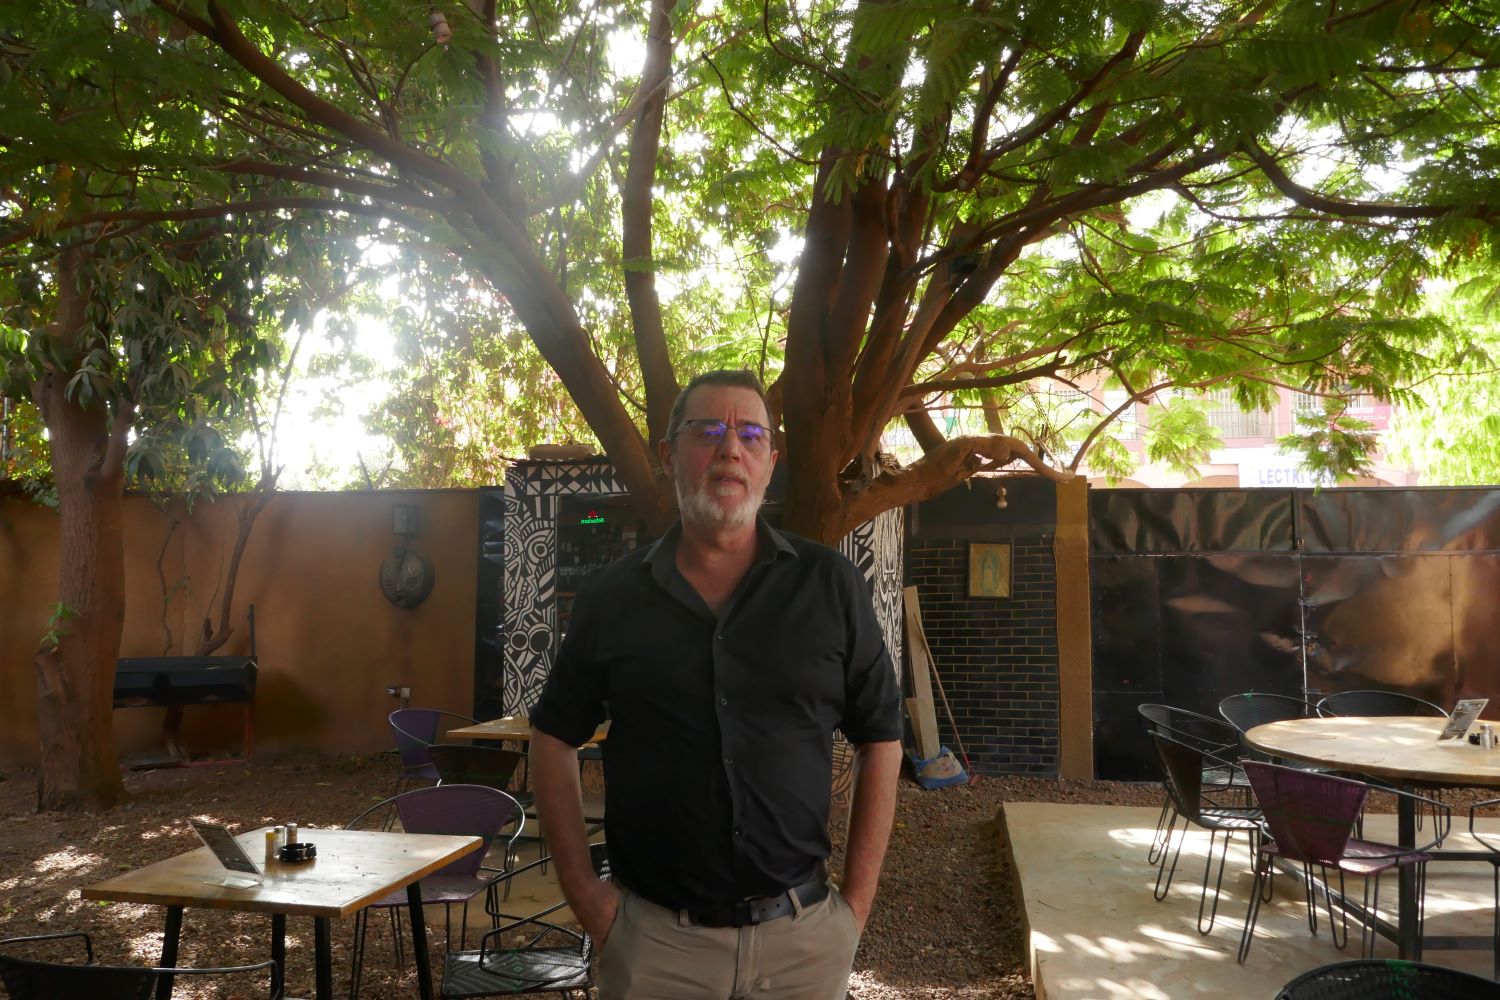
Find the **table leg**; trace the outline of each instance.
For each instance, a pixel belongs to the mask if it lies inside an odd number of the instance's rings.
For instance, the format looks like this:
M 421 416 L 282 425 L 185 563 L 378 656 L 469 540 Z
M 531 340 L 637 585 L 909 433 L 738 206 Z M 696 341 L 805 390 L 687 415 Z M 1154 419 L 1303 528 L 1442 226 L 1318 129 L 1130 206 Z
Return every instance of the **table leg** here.
M 1405 960 L 1419 961 L 1422 957 L 1421 929 L 1418 918 L 1417 866 L 1409 864 L 1398 865 L 1399 898 L 1398 903 L 1399 957 Z M 1397 796 L 1398 808 L 1398 845 L 1409 850 L 1415 846 L 1415 811 L 1419 803 L 1407 796 Z
M 424 918 L 419 882 L 414 882 L 407 886 L 409 914 L 412 931 L 413 954 L 418 978 L 419 993 L 422 1000 L 433 1000 L 433 992 Z
M 315 959 L 316 993 L 317 1000 L 333 1000 L 333 991 L 331 953 L 331 934 L 330 919 L 326 917 L 316 917 L 314 921 L 315 939 Z
M 168 906 L 161 955 L 160 966 L 166 968 L 176 967 L 178 960 L 178 950 L 183 913 L 183 906 Z M 165 974 L 159 977 L 156 1000 L 170 1000 L 173 987 L 174 975 Z
M 285 914 L 277 913 L 272 915 L 271 922 L 271 957 L 277 963 L 273 975 L 272 993 L 276 996 L 284 996 L 285 970 L 285 938 L 286 918 Z

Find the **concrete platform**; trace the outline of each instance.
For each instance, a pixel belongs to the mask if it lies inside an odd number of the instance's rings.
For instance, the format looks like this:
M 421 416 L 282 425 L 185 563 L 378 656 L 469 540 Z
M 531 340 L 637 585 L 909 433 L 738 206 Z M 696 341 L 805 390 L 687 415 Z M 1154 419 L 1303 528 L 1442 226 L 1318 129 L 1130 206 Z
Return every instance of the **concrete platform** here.
M 1208 839 L 1203 831 L 1189 833 L 1169 895 L 1160 904 L 1152 898 L 1156 870 L 1145 860 L 1158 815 L 1157 809 L 1044 803 L 1008 803 L 1002 808 L 1001 845 L 1011 856 L 1019 883 L 1037 1000 L 1224 998 L 1272 998 L 1280 987 L 1300 973 L 1322 965 L 1359 957 L 1358 925 L 1351 921 L 1349 947 L 1339 952 L 1332 943 L 1325 909 L 1320 903 L 1318 936 L 1309 931 L 1299 882 L 1278 876 L 1274 901 L 1262 906 L 1250 955 L 1243 966 L 1235 961 L 1253 878 L 1244 836 L 1237 838 L 1229 856 L 1217 921 L 1210 935 L 1200 937 L 1195 928 Z M 1489 935 L 1493 928 L 1492 866 L 1484 862 L 1432 864 L 1428 866 L 1427 933 Z M 1490 951 L 1428 951 L 1423 960 L 1489 976 L 1493 970 Z M 1366 837 L 1394 842 L 1394 816 L 1370 816 L 1366 822 Z M 1381 879 L 1381 914 L 1394 920 L 1396 893 L 1394 876 Z M 1453 833 L 1445 845 L 1458 849 L 1481 848 L 1464 833 Z M 1376 957 L 1395 957 L 1395 945 L 1380 938 Z M 1359 893 L 1359 879 L 1349 879 L 1350 893 Z M 1455 816 L 1455 829 L 1467 822 Z

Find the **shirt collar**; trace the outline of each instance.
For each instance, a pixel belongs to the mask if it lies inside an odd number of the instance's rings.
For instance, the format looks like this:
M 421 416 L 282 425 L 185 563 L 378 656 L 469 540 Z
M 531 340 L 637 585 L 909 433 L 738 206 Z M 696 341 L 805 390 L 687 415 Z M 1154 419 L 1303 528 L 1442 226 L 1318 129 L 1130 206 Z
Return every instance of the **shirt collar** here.
M 682 525 L 680 519 L 672 525 L 665 534 L 649 547 L 643 561 L 651 570 L 653 577 L 663 582 L 668 569 L 675 572 L 675 552 L 682 533 Z M 757 515 L 756 523 L 759 554 L 757 564 L 770 562 L 784 555 L 793 558 L 798 558 L 798 551 L 781 532 L 771 527 L 763 517 Z

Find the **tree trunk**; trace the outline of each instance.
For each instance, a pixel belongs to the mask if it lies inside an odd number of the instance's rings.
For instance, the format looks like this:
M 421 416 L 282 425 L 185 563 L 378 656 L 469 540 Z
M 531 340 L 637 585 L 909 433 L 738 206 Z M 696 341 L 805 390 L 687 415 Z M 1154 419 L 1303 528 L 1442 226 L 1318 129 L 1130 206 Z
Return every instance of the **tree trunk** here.
M 40 769 L 38 810 L 104 810 L 116 805 L 124 794 L 112 733 L 112 691 L 124 614 L 123 527 L 123 456 L 127 420 L 112 422 L 100 404 L 86 408 L 65 397 L 66 374 L 53 372 L 32 390 L 49 432 L 50 452 L 59 501 L 60 543 L 59 608 L 36 656 Z M 86 296 L 77 289 L 76 261 L 70 253 L 60 262 L 58 320 L 50 335 L 61 341 L 63 358 L 73 355 Z

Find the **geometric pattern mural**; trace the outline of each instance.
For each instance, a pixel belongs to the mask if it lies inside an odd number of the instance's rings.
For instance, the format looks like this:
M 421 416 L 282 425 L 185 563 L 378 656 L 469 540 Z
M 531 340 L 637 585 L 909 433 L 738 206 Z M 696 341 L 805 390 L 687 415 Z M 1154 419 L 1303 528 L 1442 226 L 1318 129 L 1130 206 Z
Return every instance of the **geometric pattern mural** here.
M 556 565 L 559 498 L 565 495 L 618 495 L 626 492 L 607 459 L 551 461 L 536 460 L 513 463 L 507 472 L 503 523 L 504 553 L 503 609 L 505 665 L 503 684 L 504 713 L 526 715 L 535 703 L 551 670 L 556 626 Z M 899 677 L 902 660 L 903 509 L 889 510 L 852 531 L 837 546 L 872 586 L 875 610 Z M 835 769 L 835 801 L 846 800 L 850 778 L 850 749 L 840 741 Z

